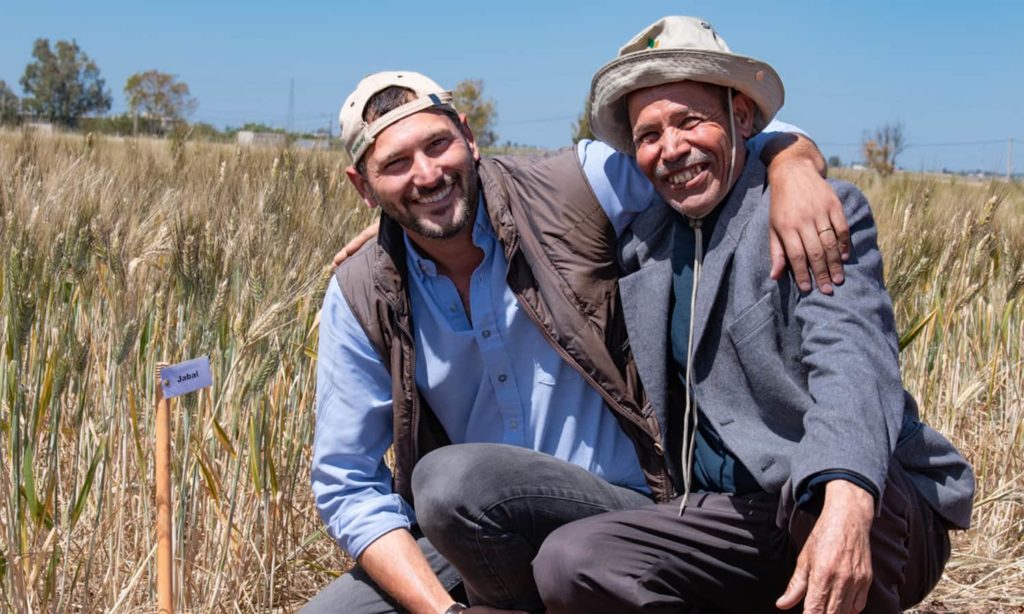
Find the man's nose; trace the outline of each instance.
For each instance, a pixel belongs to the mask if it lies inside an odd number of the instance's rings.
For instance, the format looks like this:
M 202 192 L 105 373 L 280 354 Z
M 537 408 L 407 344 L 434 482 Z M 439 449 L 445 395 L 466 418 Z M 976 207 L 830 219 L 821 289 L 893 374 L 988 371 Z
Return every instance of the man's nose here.
M 419 187 L 432 187 L 443 177 L 443 171 L 438 163 L 429 156 L 419 152 L 414 158 L 413 170 L 414 172 L 413 180 L 415 185 Z
M 662 138 L 662 157 L 665 162 L 670 162 L 675 161 L 687 155 L 690 150 L 690 144 L 681 130 L 670 128 L 663 133 Z

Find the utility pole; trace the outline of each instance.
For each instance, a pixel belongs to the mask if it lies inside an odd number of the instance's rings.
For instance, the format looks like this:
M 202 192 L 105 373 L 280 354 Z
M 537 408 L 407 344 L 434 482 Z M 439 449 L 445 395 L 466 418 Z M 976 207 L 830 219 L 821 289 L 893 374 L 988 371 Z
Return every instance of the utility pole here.
M 289 104 L 288 113 L 288 132 L 293 134 L 294 130 L 294 78 L 290 78 Z
M 1006 179 L 1008 183 L 1012 181 L 1013 177 L 1013 138 L 1011 137 L 1008 141 L 1008 149 L 1007 168 L 1007 172 Z

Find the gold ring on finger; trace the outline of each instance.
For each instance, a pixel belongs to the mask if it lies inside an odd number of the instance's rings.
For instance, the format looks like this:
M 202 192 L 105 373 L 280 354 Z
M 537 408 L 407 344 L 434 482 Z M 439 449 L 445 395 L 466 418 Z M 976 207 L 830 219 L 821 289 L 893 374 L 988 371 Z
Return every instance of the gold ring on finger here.
M 819 235 L 827 231 L 833 231 L 834 233 L 834 229 L 830 226 L 831 227 L 826 227 L 822 228 L 817 231 Z

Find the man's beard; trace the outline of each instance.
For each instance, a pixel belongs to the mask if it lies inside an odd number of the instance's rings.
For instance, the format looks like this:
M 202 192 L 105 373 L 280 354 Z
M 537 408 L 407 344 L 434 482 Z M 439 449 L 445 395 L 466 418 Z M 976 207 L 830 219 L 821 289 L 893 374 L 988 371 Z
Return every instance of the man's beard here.
M 418 200 L 451 186 L 453 190 L 459 187 L 461 194 L 451 205 L 453 212 L 450 220 L 445 223 L 431 223 L 426 216 L 419 216 L 414 213 L 415 208 L 422 205 L 410 205 L 403 202 L 400 207 L 386 201 L 370 186 L 369 192 L 374 202 L 390 217 L 407 230 L 429 239 L 447 239 L 456 235 L 474 220 L 478 204 L 477 172 L 474 166 L 470 166 L 468 172 L 458 172 L 446 173 L 437 185 L 429 189 L 414 188 L 411 194 L 405 200 Z

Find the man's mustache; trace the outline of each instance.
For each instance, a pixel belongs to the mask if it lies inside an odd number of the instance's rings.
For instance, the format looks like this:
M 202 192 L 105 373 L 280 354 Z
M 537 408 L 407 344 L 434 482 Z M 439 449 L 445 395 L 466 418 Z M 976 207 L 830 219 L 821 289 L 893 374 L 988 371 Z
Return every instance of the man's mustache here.
M 455 173 L 445 173 L 433 186 L 421 187 L 413 186 L 409 193 L 408 198 L 412 200 L 418 200 L 432 195 L 452 185 L 456 182 L 457 176 Z
M 691 149 L 691 151 L 683 157 L 667 163 L 660 161 L 656 167 L 654 172 L 657 179 L 667 179 L 668 176 L 684 168 L 700 164 L 710 164 L 713 160 L 713 156 L 703 151 L 695 149 Z

